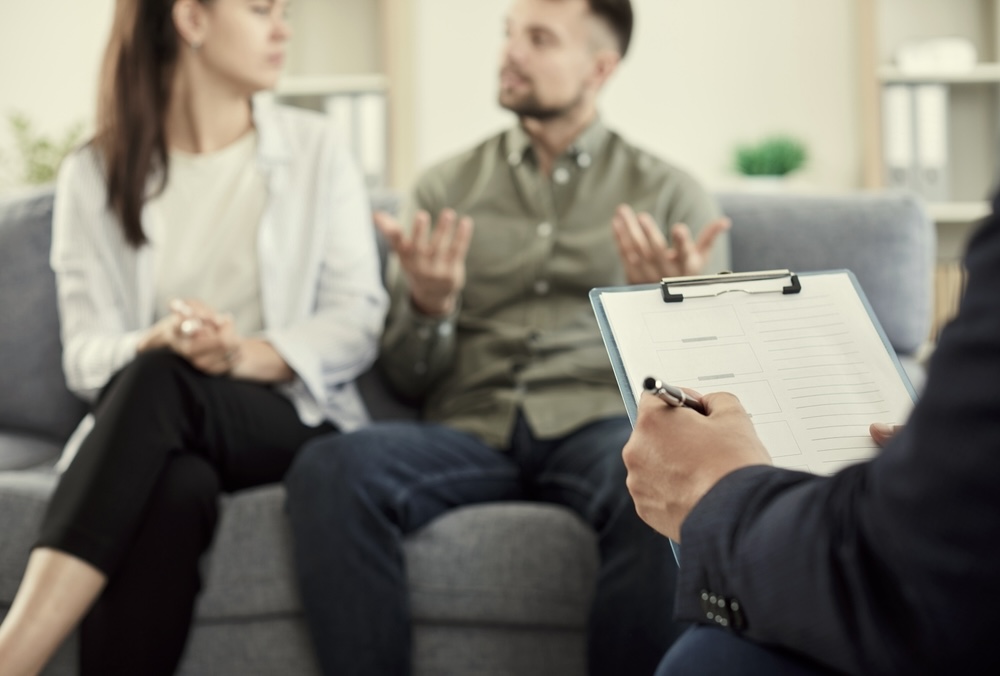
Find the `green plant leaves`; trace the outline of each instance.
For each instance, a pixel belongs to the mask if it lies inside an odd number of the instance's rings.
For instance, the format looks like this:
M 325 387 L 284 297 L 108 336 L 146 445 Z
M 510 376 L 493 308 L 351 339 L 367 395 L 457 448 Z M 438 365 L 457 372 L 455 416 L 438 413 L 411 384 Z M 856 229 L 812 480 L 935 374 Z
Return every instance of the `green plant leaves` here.
M 776 135 L 764 139 L 758 143 L 738 146 L 735 151 L 735 169 L 741 174 L 751 176 L 783 176 L 804 166 L 809 156 L 804 143 L 792 137 L 783 135 Z
M 28 117 L 21 113 L 13 113 L 8 116 L 8 121 L 15 146 L 21 158 L 20 180 L 30 184 L 42 184 L 54 181 L 61 161 L 79 143 L 83 133 L 83 125 L 79 123 L 75 124 L 58 139 L 52 139 L 37 132 Z

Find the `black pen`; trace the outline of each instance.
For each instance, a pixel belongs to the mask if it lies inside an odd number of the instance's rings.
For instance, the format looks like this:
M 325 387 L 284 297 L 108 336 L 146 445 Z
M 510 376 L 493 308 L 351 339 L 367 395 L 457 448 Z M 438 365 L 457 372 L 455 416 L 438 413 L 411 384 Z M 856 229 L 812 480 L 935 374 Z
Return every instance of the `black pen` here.
M 701 401 L 689 395 L 679 388 L 672 386 L 652 377 L 647 377 L 644 381 L 643 386 L 646 391 L 654 395 L 671 406 L 678 407 L 682 406 L 690 408 L 706 416 L 707 414 Z

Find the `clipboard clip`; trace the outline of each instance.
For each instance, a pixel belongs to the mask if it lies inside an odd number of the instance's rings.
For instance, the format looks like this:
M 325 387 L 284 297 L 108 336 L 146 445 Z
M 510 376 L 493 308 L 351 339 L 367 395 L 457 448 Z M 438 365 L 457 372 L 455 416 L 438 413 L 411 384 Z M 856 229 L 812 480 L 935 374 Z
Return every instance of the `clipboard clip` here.
M 662 278 L 660 284 L 664 303 L 680 302 L 684 301 L 684 294 L 670 290 L 689 288 L 702 289 L 704 293 L 688 293 L 689 297 L 700 297 L 715 296 L 731 292 L 742 292 L 751 294 L 780 292 L 784 295 L 796 294 L 801 291 L 801 285 L 797 274 L 786 269 L 739 273 L 723 272 L 712 275 Z M 759 284 L 773 281 L 778 284 Z

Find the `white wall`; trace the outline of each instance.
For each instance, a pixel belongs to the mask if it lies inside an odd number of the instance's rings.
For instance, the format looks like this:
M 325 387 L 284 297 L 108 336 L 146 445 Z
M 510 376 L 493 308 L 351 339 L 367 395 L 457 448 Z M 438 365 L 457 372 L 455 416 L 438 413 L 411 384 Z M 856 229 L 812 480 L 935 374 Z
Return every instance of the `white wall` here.
M 288 72 L 303 75 L 374 73 L 380 70 L 380 53 L 378 3 L 374 0 L 294 0 L 291 5 L 291 18 L 294 29 L 289 49 Z
M 0 155 L 0 163 L 6 166 L 8 173 L 0 165 L 0 181 L 8 177 L 12 152 L 8 116 L 14 112 L 25 113 L 41 132 L 60 139 L 74 123 L 83 122 L 88 133 L 92 131 L 96 101 L 96 85 L 104 46 L 112 19 L 114 0 L 0 0 Z
M 808 142 L 814 159 L 800 180 L 822 188 L 850 188 L 860 184 L 860 154 L 853 4 L 851 0 L 635 0 L 637 28 L 632 52 L 604 95 L 604 118 L 630 139 L 683 166 L 714 186 L 730 180 L 729 165 L 732 145 L 778 130 L 798 134 Z M 512 122 L 510 116 L 496 107 L 496 77 L 504 18 L 509 0 L 413 0 L 416 7 L 416 99 L 415 142 L 419 167 L 461 150 Z M 14 110 L 26 112 L 44 132 L 57 135 L 79 120 L 92 127 L 98 68 L 111 17 L 114 0 L 0 0 L 0 152 L 10 150 L 6 116 Z M 330 28 L 300 27 L 291 58 L 296 72 L 315 72 L 343 52 L 346 20 Z M 296 12 L 313 17 L 327 1 L 365 25 L 353 37 L 369 34 L 346 51 L 368 69 L 375 58 L 374 16 L 357 5 L 371 0 L 303 0 Z
M 627 137 L 688 169 L 715 187 L 731 181 L 730 162 L 733 145 L 774 132 L 791 132 L 806 140 L 813 158 L 801 181 L 822 189 L 844 189 L 859 186 L 861 159 L 854 3 L 848 0 L 634 0 L 637 23 L 632 50 L 603 97 L 603 118 Z M 509 0 L 417 0 L 417 158 L 421 167 L 460 150 L 513 121 L 495 105 L 497 72 L 503 20 Z

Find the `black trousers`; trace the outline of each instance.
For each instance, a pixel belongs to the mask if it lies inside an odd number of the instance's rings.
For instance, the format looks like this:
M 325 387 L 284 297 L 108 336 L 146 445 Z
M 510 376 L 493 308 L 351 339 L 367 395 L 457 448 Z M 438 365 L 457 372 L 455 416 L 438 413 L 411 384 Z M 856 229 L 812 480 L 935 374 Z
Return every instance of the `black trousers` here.
M 80 627 L 82 675 L 172 674 L 179 664 L 192 620 L 195 600 L 201 586 L 199 560 L 211 542 L 217 520 L 219 494 L 282 480 L 297 450 L 309 439 L 335 430 L 329 423 L 314 428 L 302 424 L 291 402 L 268 386 L 205 375 L 168 350 L 142 354 L 108 383 L 95 409 L 95 426 L 62 477 L 48 508 L 37 545 L 57 549 L 89 562 L 108 576 L 108 585 Z

